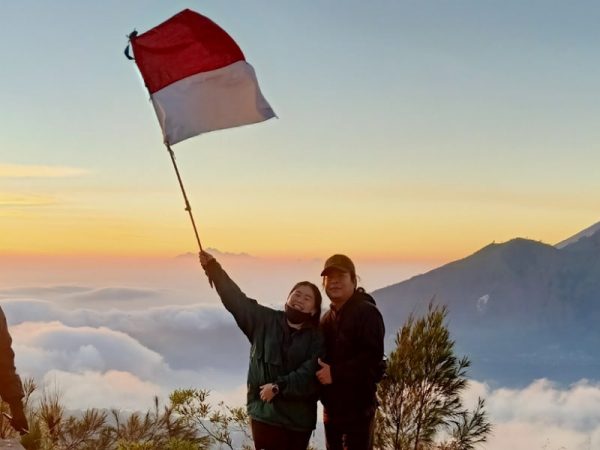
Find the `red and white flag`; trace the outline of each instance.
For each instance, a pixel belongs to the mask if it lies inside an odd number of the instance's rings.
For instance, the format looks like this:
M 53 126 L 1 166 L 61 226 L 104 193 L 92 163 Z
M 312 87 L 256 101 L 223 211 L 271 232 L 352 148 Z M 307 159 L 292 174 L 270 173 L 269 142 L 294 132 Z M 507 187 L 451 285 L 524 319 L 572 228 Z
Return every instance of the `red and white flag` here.
M 186 9 L 152 29 L 131 39 L 135 60 L 149 91 L 163 134 L 165 143 L 171 145 L 202 133 L 260 122 L 276 116 L 260 91 L 254 70 L 246 61 L 242 52 L 234 40 L 222 29 L 209 19 L 193 11 Z

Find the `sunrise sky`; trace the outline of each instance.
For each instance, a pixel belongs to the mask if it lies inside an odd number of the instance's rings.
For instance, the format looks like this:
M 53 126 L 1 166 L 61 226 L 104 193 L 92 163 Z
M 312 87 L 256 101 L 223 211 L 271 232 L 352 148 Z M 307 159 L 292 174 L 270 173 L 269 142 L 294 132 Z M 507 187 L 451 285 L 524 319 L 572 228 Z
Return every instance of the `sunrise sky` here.
M 381 261 L 446 261 L 465 256 L 490 242 L 520 236 L 555 243 L 600 220 L 600 141 L 598 88 L 600 61 L 597 56 L 599 5 L 589 2 L 536 1 L 475 2 L 333 1 L 296 2 L 109 0 L 98 2 L 25 0 L 2 3 L 0 94 L 0 255 L 65 255 L 170 256 L 196 251 L 195 241 L 154 113 L 134 63 L 122 56 L 129 31 L 145 31 L 186 7 L 211 17 L 234 37 L 255 69 L 263 92 L 280 118 L 265 123 L 200 136 L 174 146 L 204 245 L 235 253 L 244 252 L 262 257 L 323 258 L 336 251 Z

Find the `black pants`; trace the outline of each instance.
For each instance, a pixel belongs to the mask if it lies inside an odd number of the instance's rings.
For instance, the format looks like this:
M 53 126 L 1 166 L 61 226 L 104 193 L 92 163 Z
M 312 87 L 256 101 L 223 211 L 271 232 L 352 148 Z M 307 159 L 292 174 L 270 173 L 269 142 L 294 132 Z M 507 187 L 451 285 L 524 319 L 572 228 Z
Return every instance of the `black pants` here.
M 374 425 L 375 423 L 374 414 L 359 420 L 340 423 L 332 422 L 326 419 L 325 428 L 326 446 L 327 450 L 372 450 L 373 446 Z
M 296 431 L 287 429 L 251 419 L 251 426 L 254 443 L 256 450 L 306 450 L 308 446 L 312 431 Z

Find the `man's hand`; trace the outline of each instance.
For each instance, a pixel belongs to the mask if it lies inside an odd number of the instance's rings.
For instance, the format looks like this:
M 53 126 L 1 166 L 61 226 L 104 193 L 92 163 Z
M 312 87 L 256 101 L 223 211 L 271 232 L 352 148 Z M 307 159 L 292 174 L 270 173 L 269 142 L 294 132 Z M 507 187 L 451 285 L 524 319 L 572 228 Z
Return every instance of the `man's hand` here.
M 260 399 L 268 403 L 274 398 L 276 394 L 273 391 L 274 384 L 270 383 L 260 386 Z
M 332 378 L 330 365 L 325 363 L 318 357 L 318 362 L 320 369 L 315 373 L 318 379 L 321 384 L 326 385 L 332 384 L 333 381 Z

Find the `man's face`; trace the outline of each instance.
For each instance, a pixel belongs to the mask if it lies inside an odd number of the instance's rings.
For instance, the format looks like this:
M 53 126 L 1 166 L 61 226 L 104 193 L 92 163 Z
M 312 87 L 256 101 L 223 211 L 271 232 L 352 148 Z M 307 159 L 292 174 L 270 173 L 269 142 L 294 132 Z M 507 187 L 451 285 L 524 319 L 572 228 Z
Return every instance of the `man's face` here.
M 326 293 L 333 304 L 340 304 L 346 301 L 353 295 L 355 288 L 355 284 L 349 272 L 340 271 L 336 269 L 331 269 L 324 277 L 324 285 Z

